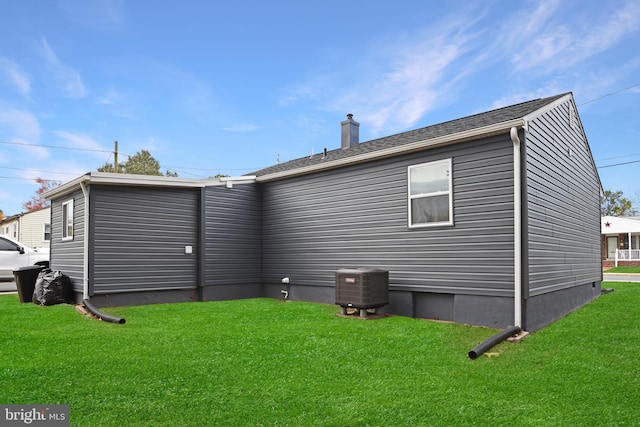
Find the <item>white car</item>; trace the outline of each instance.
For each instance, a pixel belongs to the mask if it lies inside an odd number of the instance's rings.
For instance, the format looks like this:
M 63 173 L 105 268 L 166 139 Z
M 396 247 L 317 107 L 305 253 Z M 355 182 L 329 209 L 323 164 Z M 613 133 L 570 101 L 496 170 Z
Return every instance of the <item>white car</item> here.
M 30 248 L 7 236 L 0 235 L 0 279 L 13 279 L 13 270 L 19 267 L 38 265 L 45 267 L 49 266 L 50 253 L 49 248 Z

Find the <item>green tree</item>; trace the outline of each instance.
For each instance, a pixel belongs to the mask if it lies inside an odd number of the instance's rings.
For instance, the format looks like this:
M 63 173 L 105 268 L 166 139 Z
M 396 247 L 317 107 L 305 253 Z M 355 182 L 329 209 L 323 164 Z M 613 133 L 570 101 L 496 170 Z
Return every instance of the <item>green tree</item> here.
M 604 196 L 601 203 L 601 212 L 602 216 L 625 216 L 632 215 L 636 212 L 632 205 L 631 201 L 623 196 L 623 191 L 618 191 L 614 192 L 609 190 L 604 190 Z
M 97 169 L 98 172 L 107 172 L 111 173 L 116 172 L 116 171 L 113 164 L 107 162 L 102 166 Z M 122 164 L 118 164 L 118 167 L 117 172 L 120 173 L 124 173 L 123 166 Z
M 146 175 L 177 177 L 178 176 L 177 172 L 168 170 L 167 169 L 164 175 L 160 170 L 160 163 L 146 150 L 141 150 L 134 155 L 129 157 L 125 163 L 119 163 L 117 171 L 115 170 L 114 165 L 110 163 L 106 163 L 102 166 L 98 168 L 98 172 L 114 172 L 131 174 Z

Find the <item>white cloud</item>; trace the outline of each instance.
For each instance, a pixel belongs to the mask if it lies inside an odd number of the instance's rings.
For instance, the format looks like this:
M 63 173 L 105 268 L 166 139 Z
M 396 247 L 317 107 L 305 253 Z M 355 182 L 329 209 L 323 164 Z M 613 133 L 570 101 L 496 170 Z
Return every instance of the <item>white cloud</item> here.
M 415 125 L 418 121 L 439 104 L 449 103 L 454 91 L 454 86 L 461 78 L 469 73 L 470 67 L 482 60 L 483 51 L 472 52 L 478 36 L 473 28 L 481 13 L 473 17 L 461 11 L 457 17 L 447 17 L 441 21 L 433 24 L 421 33 L 409 34 L 395 42 L 384 44 L 376 47 L 376 52 L 386 52 L 386 57 L 373 55 L 370 62 L 383 60 L 386 69 L 367 75 L 366 70 L 357 70 L 363 74 L 357 78 L 362 81 L 335 102 L 335 107 L 343 111 L 357 113 L 357 119 L 367 123 L 367 127 L 376 135 L 385 132 L 402 130 Z
M 252 124 L 246 123 L 242 123 L 244 124 L 236 124 L 228 127 L 224 127 L 223 130 L 231 132 L 238 132 L 242 133 L 247 132 L 252 132 L 257 130 L 258 126 Z
M 432 108 L 440 93 L 438 86 L 442 83 L 445 73 L 461 54 L 461 46 L 455 41 L 450 42 L 443 39 L 431 40 L 417 46 L 409 48 L 405 47 L 391 62 L 392 70 L 382 76 L 369 95 L 377 108 L 373 111 L 365 112 L 363 119 L 368 121 L 375 133 L 390 125 L 394 127 L 407 127 L 413 125 L 428 111 Z
M 561 0 L 544 0 L 534 4 L 538 5 L 533 12 L 525 11 L 526 19 L 521 20 L 520 23 L 524 24 L 524 28 L 516 27 L 511 28 L 513 36 L 520 37 L 524 39 L 528 39 L 537 34 L 544 28 L 557 10 Z M 518 19 L 522 17 L 521 15 Z
M 308 81 L 296 84 L 286 89 L 285 94 L 281 96 L 278 102 L 278 106 L 287 106 L 302 101 L 312 100 L 316 101 L 320 101 L 326 96 L 328 88 L 332 86 L 335 77 L 330 74 L 324 73 L 323 74 L 312 78 Z
M 28 97 L 31 89 L 29 78 L 20 68 L 16 63 L 0 56 L 0 70 L 4 71 L 5 77 L 11 86 L 13 86 L 19 94 L 25 97 Z
M 46 39 L 41 39 L 41 50 L 46 62 L 46 66 L 50 69 L 54 76 L 62 86 L 62 88 L 68 97 L 75 98 L 85 98 L 87 91 L 80 75 L 75 69 L 62 63 L 56 54 L 49 45 Z
M 105 95 L 98 98 L 97 102 L 102 105 L 113 105 L 119 102 L 123 97 L 119 92 L 113 89 L 110 89 Z
M 103 147 L 95 140 L 91 137 L 83 134 L 77 134 L 65 131 L 54 131 L 53 133 L 60 138 L 75 148 L 83 150 L 91 151 L 95 155 L 101 158 L 104 158 L 106 149 Z
M 638 31 L 640 27 L 640 4 L 636 1 L 630 1 L 621 9 L 614 10 L 611 16 L 607 16 L 599 22 L 584 35 L 584 38 L 578 41 L 575 55 L 577 61 L 608 49 L 617 43 L 628 34 L 633 33 Z
M 123 29 L 126 25 L 126 17 L 124 3 L 120 0 L 65 0 L 60 2 L 60 6 L 70 20 L 76 24 L 88 28 L 99 30 Z
M 567 91 L 559 88 L 555 82 L 550 82 L 550 83 L 536 90 L 513 92 L 496 100 L 487 108 L 480 108 L 476 113 L 500 108 L 536 99 L 556 95 Z
M 181 68 L 180 66 L 169 63 L 152 62 L 140 66 L 148 70 L 149 78 L 154 87 L 158 88 L 155 94 L 158 98 L 162 97 L 162 102 L 167 104 L 167 108 L 174 108 L 181 114 L 188 116 L 196 122 L 205 124 L 219 118 L 221 114 L 226 108 L 219 104 L 208 81 L 204 80 L 189 70 Z
M 0 123 L 11 129 L 10 132 L 14 134 L 15 137 L 22 139 L 29 140 L 34 142 L 38 140 L 41 134 L 41 131 L 39 123 L 37 119 L 32 113 L 8 107 L 2 107 L 0 110 Z
M 45 159 L 49 157 L 49 153 L 47 148 L 30 145 L 38 143 L 41 135 L 41 129 L 37 118 L 29 112 L 23 111 L 8 107 L 6 108 L 0 105 L 0 125 L 6 129 L 4 132 L 10 142 L 16 143 L 15 147 L 19 147 L 21 151 L 28 153 L 31 158 L 40 159 Z M 10 157 L 2 160 L 13 161 Z
M 504 34 L 510 33 L 511 37 L 505 37 L 505 44 L 512 53 L 511 61 L 518 71 L 530 70 L 534 68 L 541 69 L 548 73 L 561 69 L 565 70 L 589 59 L 609 49 L 618 43 L 630 33 L 637 32 L 640 27 L 640 4 L 636 1 L 628 1 L 623 7 L 609 10 L 592 8 L 600 14 L 595 16 L 584 16 L 578 5 L 567 9 L 562 9 L 565 4 L 555 0 L 540 2 L 533 12 L 526 9 L 514 17 L 510 24 L 503 29 Z M 528 22 L 523 31 L 513 24 L 517 22 Z
M 134 106 L 129 104 L 130 99 L 122 93 L 114 89 L 109 89 L 106 93 L 96 98 L 95 102 L 104 108 L 104 112 L 114 117 L 123 118 L 129 120 L 136 120 L 142 112 Z
M 282 107 L 305 101 L 322 104 L 325 109 L 344 114 L 353 112 L 355 120 L 367 126 L 362 127 L 373 137 L 386 133 L 402 130 L 413 126 L 432 110 L 452 101 L 459 89 L 456 85 L 463 78 L 473 72 L 472 68 L 485 60 L 486 52 L 480 42 L 482 33 L 474 26 L 486 15 L 483 10 L 475 8 L 456 11 L 455 15 L 446 16 L 436 22 L 431 22 L 419 31 L 381 35 L 379 39 L 363 49 L 363 54 L 354 55 L 349 52 L 350 64 L 345 68 L 344 56 L 339 58 L 341 67 L 330 67 L 323 63 L 323 69 L 316 72 L 316 76 L 294 86 L 279 100 Z
M 570 3 L 559 0 L 543 0 L 535 2 L 517 3 L 499 12 L 490 5 L 459 9 L 457 13 L 426 24 L 424 30 L 393 35 L 383 33 L 379 42 L 373 42 L 356 55 L 349 54 L 350 63 L 339 57 L 339 66 L 323 63 L 314 76 L 296 84 L 278 101 L 281 107 L 290 107 L 307 101 L 332 112 L 353 113 L 356 120 L 365 125 L 360 131 L 371 132 L 372 137 L 413 127 L 429 113 L 454 102 L 463 91 L 471 90 L 481 96 L 489 92 L 507 94 L 493 103 L 492 108 L 571 91 L 575 93 L 586 87 L 587 81 L 616 84 L 605 75 L 613 71 L 601 62 L 590 61 L 597 55 L 625 42 L 631 34 L 640 30 L 640 2 L 629 1 L 613 7 L 606 5 L 601 8 L 581 8 L 580 3 Z M 495 87 L 484 87 L 480 77 L 483 72 L 502 76 L 504 81 L 490 77 Z M 503 25 L 494 25 L 498 16 Z M 621 71 L 615 73 L 619 79 Z

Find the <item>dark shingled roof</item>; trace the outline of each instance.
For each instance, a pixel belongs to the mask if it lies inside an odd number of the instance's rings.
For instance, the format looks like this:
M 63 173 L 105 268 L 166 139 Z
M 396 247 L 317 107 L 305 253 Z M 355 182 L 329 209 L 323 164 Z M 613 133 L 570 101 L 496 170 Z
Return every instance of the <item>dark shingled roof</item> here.
M 523 117 L 549 104 L 566 95 L 566 93 L 546 98 L 533 100 L 477 114 L 422 128 L 361 143 L 346 149 L 339 148 L 327 152 L 326 158 L 322 153 L 293 160 L 262 169 L 250 174 L 251 175 L 262 176 L 280 172 L 291 171 L 300 168 L 359 155 L 415 142 L 422 141 L 496 124 Z

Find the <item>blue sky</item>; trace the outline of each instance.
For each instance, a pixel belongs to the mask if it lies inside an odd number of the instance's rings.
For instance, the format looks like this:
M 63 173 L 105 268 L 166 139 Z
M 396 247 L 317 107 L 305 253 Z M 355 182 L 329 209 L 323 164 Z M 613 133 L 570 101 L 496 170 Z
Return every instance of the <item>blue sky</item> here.
M 445 1 L 253 1 L 224 2 L 184 0 L 179 2 L 106 0 L 2 0 L 0 34 L 0 207 L 6 215 L 18 213 L 37 188 L 35 177 L 66 181 L 113 161 L 114 140 L 119 141 L 120 160 L 145 148 L 166 168 L 177 171 L 181 177 L 198 178 L 217 174 L 240 175 L 267 166 L 340 146 L 340 123 L 348 112 L 360 123 L 361 142 L 523 101 L 573 91 L 597 166 L 640 161 L 640 2 L 635 0 Z M 599 169 L 604 189 L 621 190 L 640 206 L 640 162 Z

